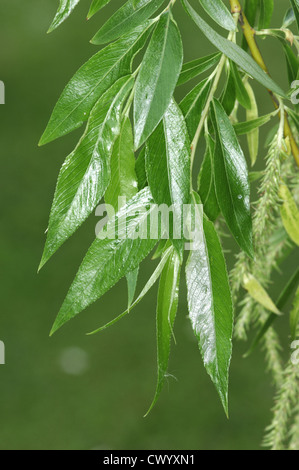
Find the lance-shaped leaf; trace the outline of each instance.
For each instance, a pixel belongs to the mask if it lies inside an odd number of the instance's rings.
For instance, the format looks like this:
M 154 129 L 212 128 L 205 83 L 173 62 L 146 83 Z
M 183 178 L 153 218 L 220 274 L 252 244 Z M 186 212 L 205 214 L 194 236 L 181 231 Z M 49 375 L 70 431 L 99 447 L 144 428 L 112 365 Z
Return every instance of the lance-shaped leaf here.
M 198 340 L 205 367 L 216 387 L 225 410 L 228 415 L 228 384 L 229 370 L 232 351 L 233 309 L 227 271 L 221 245 L 213 224 L 204 216 L 203 221 L 203 232 L 196 245 L 196 249 L 191 251 L 186 268 L 186 275 L 188 294 L 189 315 L 191 320 L 193 330 Z
M 156 27 L 147 50 L 144 57 L 136 83 L 134 103 L 135 143 L 135 147 L 138 148 L 145 142 L 159 124 L 170 103 L 171 99 L 181 71 L 183 59 L 183 48 L 180 33 L 176 24 L 172 18 L 170 12 L 166 12 L 161 17 Z
M 132 128 L 130 120 L 128 116 L 125 116 L 121 128 L 120 133 L 114 145 L 111 160 L 111 180 L 105 194 L 105 198 L 106 204 L 111 205 L 114 211 L 118 210 L 138 192 L 138 186 L 137 177 L 135 171 L 135 160 Z M 128 293 L 128 306 L 130 307 L 134 299 L 139 270 L 138 268 L 127 275 Z M 107 211 L 109 215 L 109 206 L 107 206 Z
M 112 0 L 93 0 L 88 14 L 87 17 L 89 19 L 93 16 L 111 1 Z
M 294 11 L 298 27 L 299 30 L 299 0 L 290 0 Z
M 147 185 L 147 178 L 145 164 L 146 149 L 143 147 L 139 154 L 135 164 L 135 170 L 137 178 L 138 184 L 138 188 L 139 190 L 144 189 Z
M 220 210 L 216 195 L 215 188 L 213 165 L 213 157 L 215 146 L 214 142 L 210 135 L 206 135 L 206 151 L 205 155 L 198 178 L 198 190 L 201 200 L 203 204 L 205 213 L 211 221 L 215 221 L 220 213 Z
M 180 207 L 184 204 L 188 204 L 190 197 L 190 142 L 185 122 L 181 111 L 177 104 L 172 100 L 164 116 L 163 121 L 148 141 L 146 155 L 146 169 L 149 186 L 155 201 L 158 204 L 176 205 Z
M 240 247 L 251 257 L 253 257 L 252 232 L 252 222 L 250 210 L 250 186 L 246 161 L 232 125 L 223 108 L 217 100 L 214 100 L 212 108 L 212 119 L 215 131 L 216 144 L 214 155 L 214 170 L 216 194 L 219 206 L 228 226 Z
M 287 187 L 284 183 L 280 188 L 279 194 L 283 202 L 283 204 L 280 209 L 281 217 L 285 228 L 289 236 L 294 243 L 299 246 L 299 211 L 291 193 Z
M 237 97 L 236 94 L 236 90 L 235 83 L 233 75 L 232 69 L 229 65 L 227 72 L 226 84 L 221 99 L 221 103 L 227 115 L 230 116 L 235 106 Z
M 115 14 L 110 17 L 108 21 L 104 24 L 91 41 L 92 43 L 97 45 L 107 43 L 113 41 L 123 35 L 130 33 L 133 29 L 137 27 L 151 16 L 158 10 L 165 0 L 142 0 L 134 7 L 132 0 L 128 0 Z
M 224 4 L 222 0 L 199 0 L 203 7 L 213 20 L 221 26 L 229 31 L 237 29 L 235 23 L 231 14 L 227 8 Z
M 218 64 L 221 54 L 219 53 L 215 53 L 206 57 L 202 57 L 193 61 L 183 64 L 181 73 L 178 82 L 178 86 L 183 84 L 187 82 Z
M 188 93 L 185 98 L 181 101 L 180 106 L 184 116 L 187 127 L 189 133 L 190 141 L 192 141 L 194 137 L 203 111 L 207 101 L 208 96 L 210 92 L 211 86 L 211 82 L 207 79 L 195 86 L 195 88 Z
M 238 123 L 234 125 L 234 129 L 237 135 L 244 135 L 251 132 L 256 129 L 268 123 L 271 119 L 271 118 L 277 114 L 277 111 L 265 115 L 245 122 Z
M 79 2 L 81 0 L 60 0 L 60 3 L 57 12 L 53 21 L 48 31 L 48 33 L 52 32 L 54 30 L 63 22 L 69 17 L 72 12 Z
M 130 73 L 132 66 L 132 60 L 144 45 L 153 23 L 149 21 L 118 41 L 108 46 L 96 54 L 85 64 L 77 72 L 66 87 L 58 101 L 55 107 L 47 127 L 40 141 L 41 146 L 56 139 L 80 127 L 88 118 L 91 110 L 102 94 L 114 84 L 117 79 Z
M 157 366 L 158 372 L 157 385 L 154 399 L 146 415 L 148 415 L 157 402 L 162 391 L 167 373 L 170 353 L 171 340 L 173 333 L 173 329 L 178 306 L 179 284 L 181 266 L 179 257 L 175 250 L 173 250 L 164 268 L 160 279 L 157 306 Z
M 138 192 L 138 186 L 137 177 L 135 171 L 135 161 L 133 139 L 133 134 L 131 124 L 129 117 L 125 117 L 121 127 L 120 133 L 115 142 L 111 158 L 111 180 L 105 194 L 105 202 L 111 205 L 116 211 L 119 207 L 118 203 L 121 196 L 129 200 Z
M 259 127 L 256 128 L 247 133 L 247 140 L 252 167 L 256 162 L 257 158 L 259 149 Z M 258 107 L 253 89 L 248 82 L 245 85 L 246 90 L 247 90 L 251 105 L 249 110 L 247 108 L 246 114 L 247 122 L 251 122 L 258 119 Z
M 107 225 L 107 230 L 101 232 L 90 248 L 80 267 L 76 277 L 70 289 L 58 315 L 51 332 L 51 335 L 63 325 L 101 297 L 123 277 L 137 268 L 142 261 L 156 245 L 157 241 L 147 236 L 149 219 L 154 207 L 153 200 L 148 188 L 139 193 L 129 201 Z
M 240 104 L 246 109 L 251 109 L 251 101 L 240 74 L 238 69 L 234 62 L 230 61 L 230 66 L 236 92 L 236 97 Z
M 119 80 L 102 96 L 92 111 L 86 130 L 77 147 L 67 158 L 61 170 L 58 181 L 50 216 L 47 239 L 40 267 L 41 268 L 57 250 L 76 230 L 82 224 L 95 208 L 103 196 L 110 180 L 110 158 L 114 142 L 120 131 L 120 121 L 123 104 L 133 84 L 133 79 L 129 76 Z
M 257 279 L 253 275 L 249 274 L 245 276 L 243 281 L 244 287 L 248 292 L 252 298 L 266 309 L 276 314 L 276 315 L 280 315 L 280 312 L 272 300 L 269 295 Z
M 296 339 L 299 323 L 299 287 L 296 292 L 292 310 L 290 314 L 290 323 L 291 333 L 292 341 Z
M 187 0 L 182 0 L 183 5 L 190 16 L 196 24 L 202 31 L 210 42 L 220 51 L 239 66 L 244 71 L 251 76 L 268 89 L 287 99 L 286 95 L 283 91 L 262 69 L 249 54 L 236 44 L 224 38 L 211 28 L 197 13 L 191 6 Z

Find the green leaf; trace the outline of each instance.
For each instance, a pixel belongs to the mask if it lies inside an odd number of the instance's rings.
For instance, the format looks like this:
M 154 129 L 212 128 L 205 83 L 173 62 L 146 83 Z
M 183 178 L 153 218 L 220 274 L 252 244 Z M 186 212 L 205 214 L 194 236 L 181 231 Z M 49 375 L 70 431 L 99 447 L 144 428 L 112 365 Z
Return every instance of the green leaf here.
M 149 190 L 145 189 L 139 193 L 123 208 L 119 212 L 114 219 L 108 222 L 107 230 L 98 235 L 98 237 L 90 247 L 57 317 L 51 332 L 51 335 L 66 323 L 101 297 L 123 277 L 137 268 L 142 260 L 146 257 L 156 244 L 157 240 L 150 239 L 149 237 L 139 238 L 139 234 L 146 234 L 150 215 L 154 207 L 152 197 Z M 118 236 L 114 237 L 115 224 L 119 225 Z M 122 221 L 126 222 L 124 227 Z
M 131 32 L 135 28 L 139 26 L 161 7 L 165 0 L 146 0 L 140 1 L 136 7 L 134 7 L 131 0 L 129 0 L 113 15 L 109 19 L 96 34 L 91 41 L 94 44 L 99 45 L 113 41 L 123 35 Z
M 149 21 L 118 41 L 108 46 L 96 54 L 84 65 L 79 70 L 71 80 L 64 90 L 55 107 L 47 127 L 40 141 L 39 145 L 43 145 L 56 139 L 80 127 L 88 118 L 91 110 L 100 97 L 114 84 L 117 79 L 130 73 L 132 68 L 132 60 L 145 44 L 152 26 L 153 22 Z
M 157 281 L 161 275 L 169 257 L 173 249 L 172 246 L 165 251 L 159 264 L 134 303 L 124 312 L 108 323 L 101 327 L 95 330 L 87 335 L 93 335 L 103 331 L 104 330 L 115 324 L 129 314 L 140 302 L 146 295 L 154 285 Z
M 129 76 L 119 80 L 102 96 L 92 111 L 86 130 L 75 150 L 68 156 L 61 170 L 58 180 L 50 217 L 46 243 L 40 267 L 41 268 L 57 250 L 76 230 L 86 219 L 90 215 L 102 198 L 110 180 L 110 158 L 114 142 L 120 131 L 120 121 L 123 103 L 133 85 L 133 79 Z
M 259 146 L 259 127 L 258 127 L 248 132 L 247 136 L 247 140 L 249 151 L 252 167 L 255 164 L 258 156 Z M 248 82 L 245 85 L 245 87 L 249 97 L 251 106 L 246 112 L 247 122 L 251 122 L 259 118 L 258 108 L 256 100 L 255 95 L 252 88 Z
M 298 288 L 296 293 L 295 298 L 290 316 L 290 322 L 291 334 L 292 340 L 295 340 L 297 336 L 297 331 L 299 323 L 299 288 Z
M 89 19 L 93 16 L 110 2 L 112 0 L 93 0 L 89 11 L 87 17 Z
M 146 415 L 147 416 L 156 404 L 160 395 L 164 385 L 168 367 L 170 352 L 170 348 L 171 338 L 173 334 L 173 329 L 178 306 L 180 272 L 181 266 L 179 257 L 175 250 L 172 250 L 161 276 L 159 287 L 157 307 L 157 351 L 158 359 L 157 363 L 158 369 L 158 374 L 157 385 L 154 399 Z
M 266 115 L 244 122 L 238 123 L 234 125 L 234 129 L 237 135 L 242 136 L 240 135 L 245 135 L 260 127 L 261 127 L 266 124 L 271 120 L 271 118 L 277 114 L 277 112 L 273 112 Z
M 283 46 L 286 58 L 288 74 L 288 76 L 290 87 L 292 84 L 296 79 L 298 74 L 299 68 L 299 61 L 297 56 L 294 52 L 292 48 L 287 44 L 283 43 Z
M 131 124 L 129 117 L 125 117 L 121 127 L 120 133 L 114 145 L 111 160 L 111 180 L 105 194 L 105 202 L 111 205 L 116 211 L 118 207 L 119 197 L 124 197 L 130 200 L 138 191 L 138 186 L 137 177 L 135 171 L 135 161 L 133 139 L 133 134 Z
M 285 228 L 289 236 L 294 243 L 299 247 L 299 211 L 290 191 L 289 190 L 286 185 L 282 184 L 280 188 L 279 194 L 283 202 L 283 204 L 280 209 L 281 217 Z
M 209 134 L 205 136 L 206 140 L 206 151 L 205 155 L 198 178 L 198 190 L 200 197 L 203 204 L 205 213 L 211 221 L 215 221 L 220 214 L 220 210 L 217 199 L 215 189 L 214 175 L 213 166 L 213 156 L 215 148 L 215 144 L 213 140 Z
M 240 104 L 247 110 L 251 108 L 251 101 L 240 74 L 234 62 L 230 61 L 230 66 L 236 92 L 236 97 Z
M 216 145 L 214 155 L 214 170 L 216 194 L 219 206 L 229 228 L 240 247 L 251 257 L 253 257 L 252 232 L 252 223 L 250 211 L 250 186 L 248 176 L 248 171 L 246 161 L 232 125 L 223 108 L 217 100 L 214 99 L 212 109 L 212 119 L 216 136 Z
M 189 133 L 190 141 L 192 141 L 195 135 L 198 125 L 201 116 L 207 101 L 211 88 L 211 82 L 207 79 L 195 86 L 195 88 L 184 98 L 180 104 L 180 107 L 183 113 L 187 127 Z
M 233 75 L 232 69 L 229 65 L 227 72 L 227 75 L 225 88 L 221 99 L 221 103 L 227 115 L 230 116 L 235 107 L 237 96 L 236 97 L 236 92 L 235 81 Z
M 245 276 L 243 281 L 244 287 L 248 292 L 252 298 L 266 309 L 277 315 L 280 315 L 280 312 L 266 291 L 255 277 L 250 274 Z
M 169 105 L 171 99 L 181 71 L 183 60 L 183 48 L 180 34 L 176 24 L 173 20 L 170 12 L 166 12 L 161 17 L 156 27 L 147 50 L 144 57 L 136 83 L 134 102 L 135 144 L 136 149 L 140 147 L 148 138 L 159 124 Z
M 189 259 L 186 268 L 186 275 L 188 295 L 189 314 L 194 332 L 198 340 L 205 367 L 216 387 L 226 413 L 228 414 L 228 379 L 232 348 L 233 314 L 233 308 L 227 272 L 221 245 L 213 224 L 204 217 L 202 238 L 197 245 L 197 249 L 190 252 Z
M 190 62 L 183 64 L 181 73 L 178 82 L 178 86 L 183 84 L 189 81 L 218 64 L 221 54 L 219 53 L 214 53 L 214 54 L 194 60 Z
M 260 7 L 261 7 L 259 23 L 258 29 L 266 29 L 270 27 L 274 9 L 274 0 L 261 0 L 261 4 Z
M 183 5 L 190 16 L 196 24 L 202 31 L 209 41 L 220 51 L 239 66 L 241 69 L 268 89 L 286 99 L 288 98 L 283 91 L 262 69 L 254 60 L 253 58 L 237 45 L 230 41 L 224 38 L 212 29 L 196 12 L 191 6 L 187 0 L 182 0 Z
M 282 29 L 285 29 L 292 25 L 296 20 L 293 8 L 291 6 L 287 11 L 284 18 L 282 26 Z
M 299 0 L 290 0 L 291 3 L 293 8 L 297 23 L 297 24 L 299 30 Z
M 223 3 L 223 0 L 199 0 L 202 6 L 210 16 L 213 20 L 221 26 L 229 31 L 233 31 L 236 30 L 236 26 L 232 16 L 230 12 Z
M 146 160 L 146 167 L 148 183 L 155 201 L 158 205 L 165 204 L 168 206 L 176 205 L 180 210 L 184 204 L 188 204 L 190 200 L 190 142 L 185 122 L 181 111 L 177 104 L 172 100 L 165 114 L 162 122 L 147 143 Z
M 48 33 L 49 33 L 56 29 L 62 23 L 68 18 L 74 9 L 78 4 L 80 0 L 60 0 L 60 3 L 57 12 L 53 21 L 48 31 Z

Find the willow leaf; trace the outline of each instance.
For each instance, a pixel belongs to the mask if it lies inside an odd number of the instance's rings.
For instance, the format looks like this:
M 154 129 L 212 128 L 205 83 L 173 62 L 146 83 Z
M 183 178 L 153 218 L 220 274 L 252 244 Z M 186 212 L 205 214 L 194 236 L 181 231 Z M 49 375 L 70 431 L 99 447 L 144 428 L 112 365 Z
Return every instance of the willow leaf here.
M 53 21 L 48 31 L 48 33 L 52 32 L 54 30 L 64 22 L 70 15 L 74 9 L 78 4 L 80 0 L 60 0 L 60 3 L 57 12 Z
M 133 85 L 133 79 L 129 76 L 119 80 L 102 96 L 92 111 L 86 130 L 75 150 L 68 156 L 60 172 L 50 216 L 46 243 L 40 267 L 42 267 L 64 242 L 68 239 L 93 211 L 103 196 L 110 180 L 110 158 L 114 142 L 120 131 L 120 120 L 123 103 Z
M 132 4 L 132 0 L 128 0 L 114 15 L 112 15 L 96 34 L 91 41 L 94 44 L 98 45 L 107 43 L 119 38 L 119 37 L 129 33 L 135 28 L 139 26 L 150 17 L 161 7 L 165 0 L 146 0 L 140 1 L 136 7 Z
M 148 138 L 159 124 L 170 103 L 171 99 L 181 71 L 183 60 L 183 50 L 181 38 L 177 25 L 173 20 L 170 12 L 166 12 L 161 17 L 156 27 L 147 50 L 144 57 L 136 83 L 134 102 L 135 144 L 136 149 L 140 147 Z
M 93 0 L 88 13 L 87 18 L 89 19 L 93 16 L 110 2 L 112 0 Z
M 193 330 L 198 340 L 205 367 L 215 385 L 226 413 L 228 414 L 228 380 L 230 363 L 232 351 L 233 311 L 231 295 L 226 267 L 221 245 L 213 224 L 204 216 L 203 221 L 203 233 L 196 250 L 191 251 L 186 268 L 186 275 L 188 294 L 189 315 L 191 320 Z
M 216 193 L 219 206 L 229 228 L 240 247 L 251 257 L 253 257 L 252 232 L 252 222 L 250 210 L 250 186 L 246 161 L 232 125 L 221 104 L 214 99 L 212 109 L 212 119 L 216 136 L 216 145 L 214 155 L 214 169 Z
M 80 127 L 88 118 L 91 110 L 100 97 L 114 84 L 117 79 L 131 73 L 132 61 L 135 56 L 144 45 L 149 35 L 150 29 L 153 23 L 149 21 L 118 41 L 108 46 L 96 54 L 85 64 L 81 67 L 68 84 L 63 92 L 56 105 L 46 129 L 40 141 L 41 146 L 56 139 Z
M 283 202 L 283 204 L 280 209 L 281 217 L 285 228 L 289 236 L 294 243 L 299 247 L 299 211 L 290 191 L 289 190 L 286 185 L 282 184 L 280 188 L 279 194 Z
M 154 399 L 146 415 L 148 415 L 157 402 L 158 400 L 164 385 L 168 367 L 170 351 L 171 338 L 173 334 L 173 329 L 178 306 L 179 285 L 180 275 L 180 259 L 175 250 L 173 250 L 162 272 L 159 287 L 157 307 L 157 332 L 158 374 L 157 385 Z
M 221 26 L 229 31 L 233 31 L 237 28 L 230 12 L 224 4 L 222 0 L 199 0 L 203 7 L 213 20 Z

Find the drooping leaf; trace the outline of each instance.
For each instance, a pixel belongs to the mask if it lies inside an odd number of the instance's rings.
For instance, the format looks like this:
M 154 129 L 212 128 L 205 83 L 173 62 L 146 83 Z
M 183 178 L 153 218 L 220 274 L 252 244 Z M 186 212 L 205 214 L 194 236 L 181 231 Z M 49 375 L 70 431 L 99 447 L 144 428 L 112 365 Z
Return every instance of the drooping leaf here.
M 183 60 L 183 51 L 181 37 L 177 26 L 171 16 L 171 12 L 166 12 L 161 17 L 156 27 L 145 55 L 137 78 L 134 101 L 135 144 L 136 149 L 140 147 L 148 138 L 159 124 L 169 105 L 171 99 L 181 71 Z
M 129 201 L 127 205 L 120 210 L 114 219 L 109 222 L 106 230 L 99 234 L 87 253 L 57 317 L 51 332 L 52 334 L 66 323 L 101 297 L 123 277 L 137 268 L 142 260 L 148 255 L 158 241 L 147 236 L 149 218 L 153 208 L 153 201 L 150 191 L 146 188 Z M 115 234 L 115 226 L 119 227 Z
M 281 217 L 285 228 L 289 236 L 294 243 L 299 247 L 299 211 L 291 193 L 285 184 L 281 185 L 279 193 L 282 200 L 283 204 L 280 209 Z
M 162 272 L 159 287 L 157 307 L 157 356 L 158 374 L 157 385 L 154 399 L 146 415 L 148 415 L 157 402 L 163 388 L 167 372 L 169 360 L 171 342 L 171 338 L 173 334 L 173 329 L 178 306 L 179 285 L 180 271 L 181 266 L 179 257 L 175 250 L 172 250 L 171 254 Z
M 255 61 L 252 57 L 236 44 L 224 38 L 211 28 L 196 12 L 191 6 L 187 0 L 182 0 L 183 5 L 190 16 L 205 35 L 210 42 L 220 51 L 239 66 L 242 70 L 252 77 L 268 89 L 287 99 L 286 95 L 283 91 L 262 69 Z
M 283 43 L 283 46 L 285 54 L 287 65 L 288 75 L 289 81 L 290 87 L 297 78 L 299 69 L 299 61 L 297 56 L 294 52 L 292 48 L 287 44 Z
M 259 127 L 258 127 L 248 132 L 247 136 L 247 140 L 249 151 L 252 166 L 254 166 L 256 162 L 258 154 L 259 148 Z M 252 88 L 248 82 L 245 85 L 250 101 L 250 109 L 246 109 L 246 114 L 247 122 L 251 122 L 259 118 L 258 106 L 256 100 L 255 95 Z
M 214 54 L 204 57 L 195 60 L 187 63 L 183 64 L 181 73 L 178 82 L 178 86 L 183 84 L 191 80 L 197 76 L 208 70 L 214 66 L 218 64 L 221 54 L 219 53 L 214 53 Z
M 260 127 L 261 127 L 266 124 L 271 120 L 271 118 L 277 114 L 278 113 L 274 112 L 263 116 L 258 117 L 258 118 L 243 122 L 235 124 L 234 129 L 237 135 L 242 136 L 240 135 L 245 135 Z
M 161 7 L 165 0 L 146 0 L 140 1 L 136 7 L 133 7 L 132 0 L 128 0 L 115 14 L 110 17 L 93 38 L 91 41 L 94 44 L 98 45 L 107 43 L 119 38 L 119 37 L 129 33 L 135 28 L 139 26 L 150 17 Z
M 119 78 L 131 73 L 132 60 L 144 45 L 153 23 L 149 21 L 118 41 L 108 46 L 93 56 L 86 64 L 81 67 L 68 84 L 64 90 L 55 107 L 46 129 L 40 141 L 39 145 L 43 145 L 56 139 L 80 127 L 88 118 L 91 110 L 97 101 L 115 82 Z
M 229 31 L 233 31 L 237 28 L 230 12 L 224 4 L 222 0 L 199 0 L 203 7 L 213 20 L 221 26 Z
M 274 0 L 261 0 L 260 8 L 259 29 L 266 29 L 270 27 L 271 22 L 274 9 Z
M 105 202 L 111 205 L 116 211 L 119 207 L 119 198 L 124 197 L 129 201 L 138 191 L 138 186 L 137 177 L 135 171 L 135 162 L 133 138 L 133 134 L 131 124 L 129 117 L 125 117 L 122 124 L 119 135 L 114 145 L 111 160 L 111 179 L 105 194 Z
M 198 340 L 205 367 L 216 387 L 225 410 L 228 415 L 228 381 L 229 369 L 232 351 L 233 310 L 227 271 L 221 246 L 213 224 L 204 217 L 202 237 L 198 241 L 196 250 L 191 251 L 186 268 L 186 275 L 188 294 L 189 315 L 191 320 L 193 330 Z
M 207 99 L 211 89 L 211 82 L 207 79 L 195 86 L 195 88 L 188 93 L 185 98 L 181 101 L 180 106 L 183 113 L 188 130 L 190 139 L 191 142 L 195 135 L 198 125 L 201 116 L 207 101 Z
M 232 70 L 230 66 L 229 66 L 227 71 L 227 75 L 225 88 L 222 96 L 220 101 L 227 115 L 230 116 L 234 109 L 236 102 L 237 97 L 235 83 Z
M 80 0 L 59 0 L 59 6 L 57 12 L 53 21 L 48 31 L 48 33 L 52 32 L 54 30 L 64 22 L 70 15 L 74 9 L 78 4 Z
M 202 164 L 198 179 L 198 190 L 201 200 L 203 204 L 205 213 L 211 221 L 215 221 L 220 213 L 220 210 L 216 195 L 215 188 L 213 165 L 213 156 L 215 148 L 215 144 L 213 140 L 209 134 L 206 137 L 206 151 L 203 163 Z
M 251 257 L 253 257 L 252 232 L 252 221 L 250 211 L 250 186 L 246 161 L 232 125 L 223 108 L 217 100 L 214 99 L 212 109 L 212 119 L 216 136 L 216 143 L 214 155 L 214 170 L 216 194 L 219 206 L 229 228 L 240 247 Z
M 161 275 L 169 257 L 173 249 L 174 248 L 170 247 L 164 252 L 161 260 L 154 272 L 148 281 L 138 297 L 130 307 L 124 312 L 108 323 L 101 327 L 95 330 L 87 335 L 93 335 L 98 333 L 112 326 L 129 314 L 141 301 L 151 289 L 157 281 Z
M 146 155 L 146 167 L 148 182 L 155 202 L 159 205 L 164 204 L 182 206 L 189 203 L 190 195 L 190 142 L 185 122 L 181 111 L 177 104 L 172 100 L 164 116 L 163 121 L 148 141 Z
M 40 267 L 42 267 L 64 242 L 68 239 L 93 211 L 102 198 L 110 180 L 110 158 L 114 142 L 120 131 L 120 120 L 123 103 L 133 85 L 133 79 L 129 76 L 119 80 L 103 95 L 95 106 L 90 116 L 86 130 L 75 150 L 68 156 L 61 170 L 58 181 L 50 216 L 46 243 Z
M 255 277 L 251 275 L 246 275 L 243 281 L 244 287 L 248 292 L 252 298 L 265 308 L 270 311 L 280 316 L 280 312 L 266 291 Z
M 248 111 L 251 107 L 251 101 L 246 88 L 241 77 L 237 67 L 234 62 L 230 61 L 230 66 L 236 92 L 236 97 L 240 104 Z
M 290 322 L 291 334 L 292 340 L 295 340 L 297 336 L 297 332 L 299 323 L 299 289 L 298 287 L 295 297 L 292 310 L 290 314 Z
M 89 19 L 93 16 L 111 1 L 112 0 L 93 0 L 88 13 L 87 18 Z

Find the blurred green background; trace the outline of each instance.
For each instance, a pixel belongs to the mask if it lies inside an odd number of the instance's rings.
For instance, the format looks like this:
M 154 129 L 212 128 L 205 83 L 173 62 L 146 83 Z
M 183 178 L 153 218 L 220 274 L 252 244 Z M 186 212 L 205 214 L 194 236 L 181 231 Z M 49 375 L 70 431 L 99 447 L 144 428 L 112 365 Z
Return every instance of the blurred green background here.
M 273 393 L 261 354 L 257 352 L 249 359 L 242 359 L 247 344 L 235 344 L 231 375 L 230 404 L 230 421 L 226 420 L 215 391 L 203 368 L 199 352 L 189 324 L 183 283 L 176 328 L 177 345 L 173 348 L 169 371 L 177 380 L 170 377 L 159 402 L 148 418 L 142 418 L 153 396 L 156 378 L 155 313 L 156 289 L 152 291 L 138 308 L 125 320 L 98 336 L 86 337 L 86 333 L 122 311 L 126 305 L 126 285 L 123 281 L 103 298 L 50 339 L 49 331 L 63 299 L 81 261 L 94 236 L 96 217 L 92 217 L 37 276 L 37 269 L 42 251 L 49 212 L 59 168 L 67 154 L 74 148 L 82 129 L 43 148 L 38 148 L 37 143 L 54 105 L 64 86 L 73 74 L 97 49 L 89 40 L 120 1 L 113 0 L 111 5 L 88 22 L 84 21 L 91 0 L 83 0 L 68 21 L 51 35 L 45 34 L 59 2 L 55 0 L 0 0 L 0 79 L 6 84 L 6 105 L 0 106 L 1 138 L 0 144 L 1 162 L 1 292 L 0 339 L 6 344 L 6 366 L 0 366 L 0 449 L 223 449 L 232 450 L 259 449 L 264 428 L 270 419 Z M 186 61 L 214 51 L 179 6 L 176 16 L 184 39 Z M 271 39 L 262 44 L 274 78 L 286 88 L 286 76 L 280 45 Z M 278 0 L 272 25 L 279 26 L 288 4 L 288 0 Z M 261 114 L 271 110 L 271 103 L 265 91 L 257 86 Z M 143 265 L 139 289 L 153 269 L 152 261 Z M 277 282 L 283 282 L 284 276 L 278 275 Z M 285 329 L 286 321 L 281 320 L 281 328 Z M 231 266 L 234 257 L 230 255 L 228 261 Z M 286 263 L 285 271 L 292 268 Z

